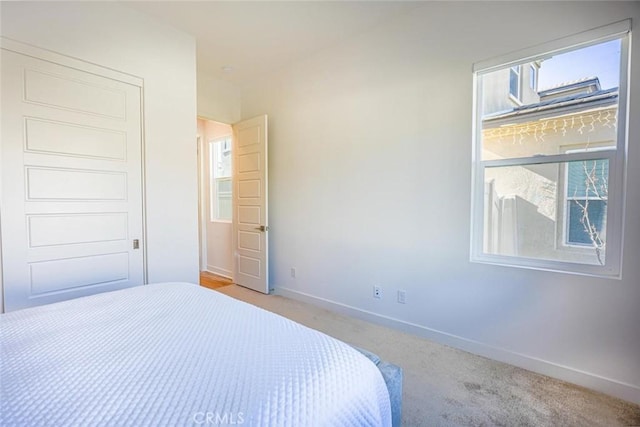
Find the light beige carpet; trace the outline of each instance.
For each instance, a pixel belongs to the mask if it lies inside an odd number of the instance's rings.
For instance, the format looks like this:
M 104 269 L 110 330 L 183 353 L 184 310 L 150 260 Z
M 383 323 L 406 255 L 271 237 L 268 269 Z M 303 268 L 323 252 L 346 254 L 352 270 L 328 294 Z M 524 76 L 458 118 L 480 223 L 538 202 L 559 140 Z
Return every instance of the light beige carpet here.
M 370 350 L 385 359 L 404 368 L 403 425 L 408 426 L 581 426 L 640 426 L 640 406 L 561 381 L 445 346 L 414 336 L 322 309 L 312 305 L 279 296 L 261 294 L 232 284 L 215 290 L 279 314 L 348 343 Z

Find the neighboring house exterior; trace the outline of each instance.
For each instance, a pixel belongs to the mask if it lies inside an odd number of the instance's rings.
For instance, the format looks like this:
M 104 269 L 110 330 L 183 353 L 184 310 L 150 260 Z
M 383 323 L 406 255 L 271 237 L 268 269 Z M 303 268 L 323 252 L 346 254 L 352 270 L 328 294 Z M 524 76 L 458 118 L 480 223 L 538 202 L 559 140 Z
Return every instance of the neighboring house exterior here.
M 607 160 L 487 168 L 485 175 L 484 252 L 489 253 L 602 265 L 604 261 L 608 168 Z M 578 151 L 594 151 L 616 147 L 618 99 L 618 88 L 602 90 L 598 77 L 586 78 L 537 92 L 537 73 L 540 63 L 518 65 L 519 74 L 512 68 L 492 73 L 483 82 L 484 98 L 482 127 L 483 159 L 517 158 L 561 154 Z M 519 100 L 513 93 L 518 86 Z M 514 85 L 514 75 L 521 81 Z
M 531 63 L 518 65 L 505 69 L 498 70 L 484 76 L 483 81 L 483 113 L 487 115 L 502 111 L 507 111 L 519 106 L 533 104 L 540 101 L 540 96 L 538 93 L 538 77 L 541 64 L 538 60 Z

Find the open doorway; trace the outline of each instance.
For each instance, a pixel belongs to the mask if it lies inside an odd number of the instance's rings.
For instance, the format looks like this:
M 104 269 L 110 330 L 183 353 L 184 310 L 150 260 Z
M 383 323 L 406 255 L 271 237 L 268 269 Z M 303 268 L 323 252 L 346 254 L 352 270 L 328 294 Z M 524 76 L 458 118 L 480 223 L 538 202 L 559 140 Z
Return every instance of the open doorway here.
M 200 229 L 200 270 L 231 279 L 234 283 L 266 294 L 270 292 L 269 282 L 268 168 L 268 116 L 262 115 L 229 125 L 205 119 L 198 119 L 198 142 L 200 197 L 199 221 Z
M 199 214 L 200 242 L 200 265 L 201 277 L 208 277 L 215 282 L 217 278 L 230 281 L 233 275 L 232 222 L 232 129 L 230 125 L 205 119 L 198 118 L 197 125 L 198 129 L 199 199 L 200 203 Z

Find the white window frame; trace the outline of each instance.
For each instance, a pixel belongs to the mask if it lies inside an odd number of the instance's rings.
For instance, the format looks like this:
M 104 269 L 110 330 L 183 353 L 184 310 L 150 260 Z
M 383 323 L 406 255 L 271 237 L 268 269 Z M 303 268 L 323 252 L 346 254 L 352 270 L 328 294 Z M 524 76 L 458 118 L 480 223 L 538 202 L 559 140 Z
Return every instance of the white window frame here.
M 533 65 L 530 64 L 529 67 L 530 76 L 529 77 L 529 83 L 530 87 L 533 91 L 537 91 L 538 79 L 537 72 L 537 68 Z
M 499 57 L 477 63 L 473 67 L 473 94 L 474 98 L 473 123 L 471 235 L 470 260 L 475 262 L 540 270 L 570 273 L 590 276 L 620 279 L 622 258 L 626 168 L 628 136 L 628 90 L 629 44 L 632 21 L 628 19 Z M 482 119 L 478 112 L 482 110 L 482 89 L 481 80 L 483 75 L 498 70 L 534 61 L 544 56 L 562 53 L 615 39 L 621 39 L 621 53 L 618 110 L 617 144 L 615 149 L 566 153 L 555 155 L 493 160 L 482 160 Z M 597 265 L 485 253 L 483 246 L 484 220 L 484 172 L 486 168 L 500 166 L 518 166 L 588 160 L 607 159 L 609 163 L 609 187 L 606 230 L 607 240 L 605 265 Z

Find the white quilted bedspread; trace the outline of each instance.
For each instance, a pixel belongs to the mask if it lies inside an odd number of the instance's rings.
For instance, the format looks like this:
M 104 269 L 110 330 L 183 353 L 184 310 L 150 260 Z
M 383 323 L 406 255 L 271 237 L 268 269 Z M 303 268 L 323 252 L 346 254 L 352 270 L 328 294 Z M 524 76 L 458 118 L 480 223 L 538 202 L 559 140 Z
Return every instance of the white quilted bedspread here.
M 189 284 L 166 283 L 139 287 L 9 313 L 1 315 L 1 406 L 0 425 L 5 426 L 91 426 L 95 425 L 132 426 L 236 425 L 271 426 L 391 426 L 389 399 L 384 380 L 373 363 L 344 343 L 284 318 L 213 291 Z

